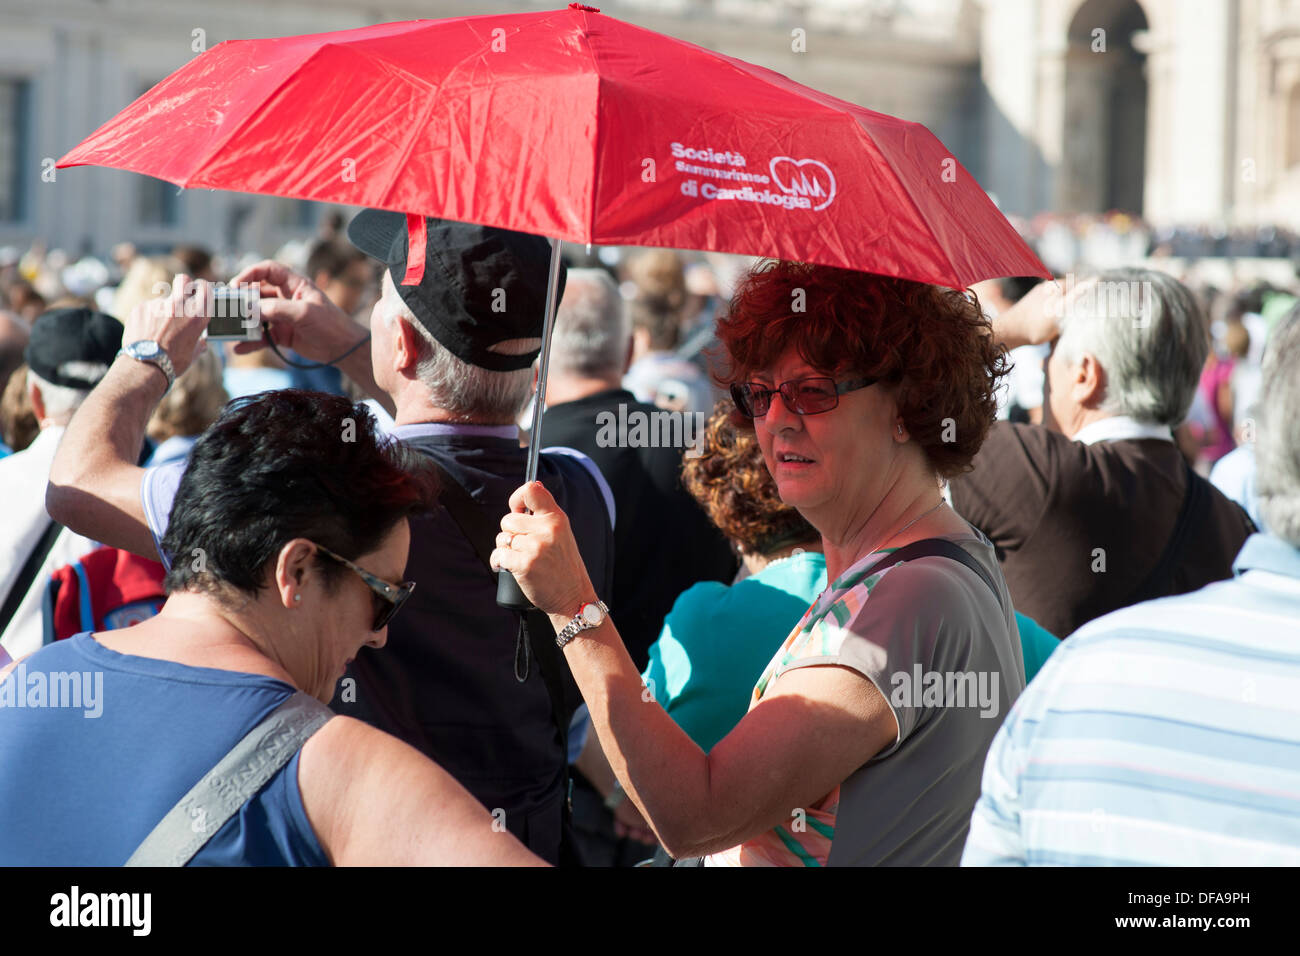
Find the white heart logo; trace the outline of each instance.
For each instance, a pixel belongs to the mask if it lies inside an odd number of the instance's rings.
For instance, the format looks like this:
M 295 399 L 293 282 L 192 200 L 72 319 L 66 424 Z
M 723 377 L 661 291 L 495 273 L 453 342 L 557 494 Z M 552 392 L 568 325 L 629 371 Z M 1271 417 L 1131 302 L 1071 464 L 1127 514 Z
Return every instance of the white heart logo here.
M 786 194 L 804 197 L 821 204 L 813 206 L 814 211 L 823 209 L 833 201 L 836 190 L 835 178 L 827 165 L 817 160 L 811 159 L 796 160 L 790 157 L 779 156 L 772 159 L 769 166 L 773 181 Z M 781 173 L 782 168 L 788 175 L 783 177 Z

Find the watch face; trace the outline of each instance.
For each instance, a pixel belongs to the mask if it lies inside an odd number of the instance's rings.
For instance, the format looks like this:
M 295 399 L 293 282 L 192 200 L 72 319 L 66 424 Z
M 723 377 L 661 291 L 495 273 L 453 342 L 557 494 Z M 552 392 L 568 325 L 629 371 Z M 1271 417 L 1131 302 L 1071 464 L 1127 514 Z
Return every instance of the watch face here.
M 595 626 L 601 623 L 603 619 L 603 614 L 598 606 L 594 604 L 586 604 L 582 610 L 582 616 L 584 620 L 588 625 Z
M 156 342 L 149 341 L 143 341 L 132 344 L 131 348 L 137 358 L 152 358 L 157 356 L 160 350 Z

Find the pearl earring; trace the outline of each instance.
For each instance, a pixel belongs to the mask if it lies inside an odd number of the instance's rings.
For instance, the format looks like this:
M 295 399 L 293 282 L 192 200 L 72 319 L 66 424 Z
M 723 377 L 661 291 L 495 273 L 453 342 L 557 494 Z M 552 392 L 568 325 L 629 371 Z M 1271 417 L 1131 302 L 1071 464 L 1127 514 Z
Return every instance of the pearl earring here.
M 301 595 L 297 593 L 294 597 L 294 601 L 296 602 L 301 600 Z

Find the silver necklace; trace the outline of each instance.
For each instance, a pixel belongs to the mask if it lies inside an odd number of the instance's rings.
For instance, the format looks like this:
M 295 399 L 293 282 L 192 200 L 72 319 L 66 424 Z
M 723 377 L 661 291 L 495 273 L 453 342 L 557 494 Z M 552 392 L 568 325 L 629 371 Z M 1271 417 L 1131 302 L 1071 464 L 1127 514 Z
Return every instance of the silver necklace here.
M 873 551 L 867 553 L 874 553 L 880 550 L 891 541 L 903 533 L 920 520 L 936 510 L 945 503 L 942 498 L 937 504 L 920 515 L 913 519 L 878 545 Z

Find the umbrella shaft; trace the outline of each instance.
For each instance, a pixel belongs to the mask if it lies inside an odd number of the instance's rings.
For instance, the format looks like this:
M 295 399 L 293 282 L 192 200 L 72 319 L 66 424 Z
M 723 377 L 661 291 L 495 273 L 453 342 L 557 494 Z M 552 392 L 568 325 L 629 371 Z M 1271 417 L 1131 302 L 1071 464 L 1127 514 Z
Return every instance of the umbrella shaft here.
M 540 448 L 540 437 L 545 401 L 547 378 L 555 313 L 558 305 L 557 299 L 561 261 L 561 241 L 557 238 L 550 239 L 551 251 L 550 265 L 538 378 L 530 434 L 529 454 L 527 460 L 525 482 L 530 483 L 536 479 Z

